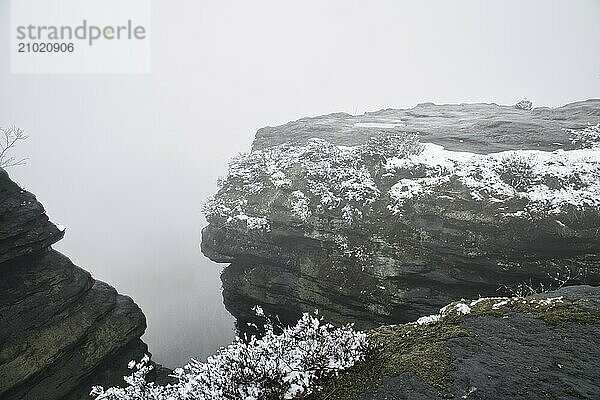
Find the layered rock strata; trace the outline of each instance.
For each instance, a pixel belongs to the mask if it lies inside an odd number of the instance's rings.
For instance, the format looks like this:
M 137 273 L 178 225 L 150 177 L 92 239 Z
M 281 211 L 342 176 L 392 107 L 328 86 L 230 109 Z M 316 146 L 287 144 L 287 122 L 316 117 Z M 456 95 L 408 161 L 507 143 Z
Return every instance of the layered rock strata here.
M 108 386 L 123 384 L 122 376 L 128 374 L 127 365 L 129 360 L 141 358 L 149 349 L 140 339 L 146 328 L 145 316 L 137 305 L 128 297 L 117 293 L 115 289 L 103 282 L 95 280 L 88 272 L 75 265 L 65 256 L 50 247 L 64 236 L 64 227 L 50 223 L 43 207 L 32 194 L 22 189 L 12 181 L 4 170 L 0 170 L 0 398 L 4 400 L 29 399 L 88 399 L 91 386 L 97 384 Z
M 384 110 L 362 115 L 334 114 L 301 120 L 259 130 L 250 153 L 234 157 L 215 197 L 205 206 L 209 225 L 203 230 L 202 251 L 213 260 L 231 264 L 222 275 L 225 304 L 243 326 L 254 319 L 251 307 L 257 304 L 291 322 L 302 312 L 318 308 L 330 321 L 356 322 L 360 328 L 414 320 L 456 299 L 516 292 L 525 287 L 555 287 L 565 281 L 569 284 L 600 284 L 600 100 L 589 100 L 560 107 L 525 110 L 491 104 L 434 105 L 425 103 L 409 110 Z

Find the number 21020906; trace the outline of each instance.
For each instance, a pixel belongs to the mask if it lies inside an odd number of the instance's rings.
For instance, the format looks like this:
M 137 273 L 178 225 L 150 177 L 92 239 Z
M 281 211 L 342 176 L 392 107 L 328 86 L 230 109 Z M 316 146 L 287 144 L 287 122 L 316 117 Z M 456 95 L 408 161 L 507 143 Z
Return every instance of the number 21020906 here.
M 57 53 L 61 52 L 63 53 L 67 52 L 72 53 L 74 50 L 74 43 L 18 43 L 18 53 L 29 53 L 33 52 L 38 53 Z

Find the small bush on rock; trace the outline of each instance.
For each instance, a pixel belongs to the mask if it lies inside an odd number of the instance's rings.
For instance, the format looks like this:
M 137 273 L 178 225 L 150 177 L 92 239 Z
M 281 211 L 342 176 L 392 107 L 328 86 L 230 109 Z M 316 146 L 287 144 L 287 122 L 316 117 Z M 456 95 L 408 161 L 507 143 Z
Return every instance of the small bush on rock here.
M 404 158 L 419 154 L 422 150 L 422 145 L 419 143 L 418 134 L 409 132 L 402 132 L 398 133 L 387 133 L 372 137 L 363 145 L 360 152 L 363 157 L 374 159 L 378 162 L 385 162 L 388 158 L 397 157 Z
M 121 388 L 110 388 L 94 387 L 91 393 L 95 400 L 193 400 L 242 399 L 247 400 L 270 399 L 291 399 L 310 394 L 316 390 L 318 382 L 351 367 L 357 362 L 363 360 L 369 347 L 366 334 L 355 330 L 350 325 L 340 328 L 336 328 L 309 314 L 304 314 L 296 326 L 285 328 L 281 334 L 274 334 L 272 324 L 266 324 L 266 334 L 260 339 L 254 337 L 247 344 L 238 339 L 203 362 L 193 360 L 185 367 L 176 369 L 173 376 L 177 379 L 178 383 L 160 386 L 147 382 L 145 378 L 152 368 L 146 356 L 140 363 L 131 362 L 129 366 L 134 372 L 124 379 L 128 386 Z
M 535 160 L 533 156 L 529 156 L 518 154 L 512 154 L 509 156 L 505 156 L 501 159 L 497 169 L 499 175 L 502 180 L 503 181 L 509 184 L 518 191 L 523 191 L 534 184 L 535 176 L 534 170 Z
M 569 135 L 571 143 L 581 148 L 600 148 L 600 123 L 589 126 L 585 128 L 581 129 L 564 129 L 565 133 Z
M 526 99 L 523 99 L 515 104 L 515 106 L 514 106 L 516 109 L 527 110 L 527 111 L 532 110 L 532 106 L 533 106 L 532 102 Z

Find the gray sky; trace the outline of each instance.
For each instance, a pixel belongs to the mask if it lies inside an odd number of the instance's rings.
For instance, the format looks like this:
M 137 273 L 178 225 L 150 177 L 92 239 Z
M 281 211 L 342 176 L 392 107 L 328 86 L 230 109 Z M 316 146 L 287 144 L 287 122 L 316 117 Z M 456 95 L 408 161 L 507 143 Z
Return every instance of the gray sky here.
M 230 1 L 152 0 L 152 73 L 147 75 L 10 75 L 9 46 L 9 1 L 0 0 L 0 125 L 17 124 L 31 136 L 19 150 L 30 158 L 28 165 L 10 170 L 12 177 L 38 196 L 54 221 L 68 226 L 67 236 L 58 247 L 80 265 L 133 297 L 146 313 L 150 327 L 145 338 L 159 361 L 175 367 L 191 356 L 205 356 L 231 337 L 231 320 L 220 303 L 219 267 L 203 258 L 198 251 L 199 232 L 205 221 L 200 212 L 201 203 L 214 192 L 216 178 L 225 173 L 228 157 L 248 149 L 257 128 L 307 116 L 339 111 L 356 113 L 390 107 L 411 107 L 420 102 L 491 102 L 511 104 L 526 96 L 537 105 L 554 106 L 600 96 L 600 0 L 404 1 L 322 1 Z

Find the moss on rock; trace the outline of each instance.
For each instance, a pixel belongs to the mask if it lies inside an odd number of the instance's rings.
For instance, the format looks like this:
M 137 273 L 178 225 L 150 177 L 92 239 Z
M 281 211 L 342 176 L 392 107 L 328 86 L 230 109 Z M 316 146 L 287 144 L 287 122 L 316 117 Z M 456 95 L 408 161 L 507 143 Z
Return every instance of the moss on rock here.
M 568 322 L 577 323 L 592 323 L 600 321 L 600 315 L 584 308 L 578 301 L 572 299 L 560 297 L 552 298 L 540 298 L 533 296 L 530 298 L 524 298 L 518 297 L 514 298 L 502 299 L 494 298 L 481 300 L 471 308 L 473 316 L 482 316 L 486 315 L 491 316 L 502 317 L 507 315 L 512 312 L 530 314 L 541 319 L 548 324 L 554 325 Z
M 470 336 L 470 332 L 460 326 L 460 321 L 444 322 L 420 325 L 414 323 L 401 325 L 382 326 L 371 331 L 369 335 L 374 347 L 372 353 L 368 355 L 367 360 L 346 373 L 327 383 L 319 394 L 313 398 L 331 398 L 348 400 L 355 399 L 370 386 L 375 387 L 383 376 L 397 376 L 404 373 L 412 373 L 426 383 L 436 388 L 441 395 L 450 395 L 449 389 L 452 382 L 451 372 L 453 368 L 454 357 L 449 349 L 445 346 L 445 342 L 452 338 Z
M 571 298 L 567 296 L 550 297 L 547 293 L 528 297 L 502 297 L 456 302 L 442 309 L 438 319 L 434 317 L 430 323 L 413 323 L 383 326 L 370 331 L 369 336 L 373 345 L 371 353 L 367 355 L 366 360 L 345 373 L 325 383 L 321 391 L 309 397 L 311 399 L 328 399 L 355 400 L 371 389 L 376 390 L 383 378 L 398 376 L 408 373 L 416 376 L 425 384 L 435 388 L 439 396 L 449 398 L 455 395 L 453 372 L 455 368 L 455 356 L 446 343 L 451 339 L 476 335 L 465 327 L 465 321 L 474 318 L 492 317 L 507 318 L 516 313 L 529 315 L 542 320 L 552 326 L 568 323 L 581 323 L 585 324 L 598 323 L 600 319 L 600 313 L 585 304 L 585 298 Z

